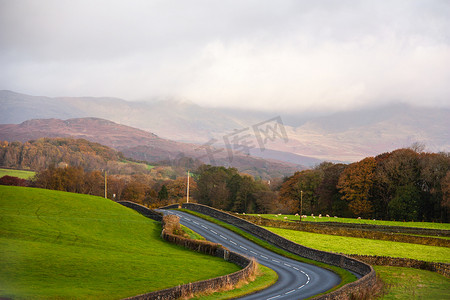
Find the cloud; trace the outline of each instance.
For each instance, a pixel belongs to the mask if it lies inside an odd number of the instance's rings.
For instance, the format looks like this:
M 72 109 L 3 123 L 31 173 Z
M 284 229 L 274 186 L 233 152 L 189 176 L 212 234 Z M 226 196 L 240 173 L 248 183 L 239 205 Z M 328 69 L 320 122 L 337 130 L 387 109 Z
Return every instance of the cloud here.
M 185 98 L 203 105 L 254 108 L 264 110 L 337 110 L 394 101 L 400 101 L 417 104 L 448 106 L 450 74 L 450 2 L 428 0 L 379 2 L 371 1 L 246 1 L 50 1 L 0 0 L 0 65 L 0 88 L 33 94 L 54 96 L 65 95 L 116 96 L 131 100 L 149 100 L 162 97 L 174 97 Z

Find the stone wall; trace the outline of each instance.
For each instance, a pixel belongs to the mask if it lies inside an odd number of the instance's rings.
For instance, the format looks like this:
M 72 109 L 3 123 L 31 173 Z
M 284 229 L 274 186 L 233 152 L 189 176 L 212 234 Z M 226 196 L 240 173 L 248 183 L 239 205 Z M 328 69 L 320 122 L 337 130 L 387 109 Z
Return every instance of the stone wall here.
M 209 291 L 216 291 L 225 288 L 229 288 L 234 286 L 242 280 L 247 280 L 254 275 L 256 267 L 256 262 L 240 254 L 230 251 L 219 244 L 206 241 L 189 239 L 173 234 L 166 229 L 163 222 L 163 229 L 161 235 L 166 240 L 183 246 L 192 250 L 220 257 L 237 265 L 243 268 L 243 269 L 231 274 L 207 280 L 190 283 L 163 290 L 148 293 L 132 297 L 125 299 L 142 300 L 148 300 L 153 299 L 164 300 L 184 298 L 197 293 L 201 293 Z M 133 209 L 145 216 L 151 218 L 157 215 L 162 221 L 163 217 L 156 212 L 152 211 L 145 207 L 131 202 L 119 202 L 123 205 Z
M 147 217 L 157 221 L 161 222 L 163 217 L 162 213 L 157 212 L 153 210 L 151 210 L 146 207 L 133 202 L 127 201 L 119 201 L 116 203 L 118 203 L 126 207 L 130 208 Z
M 442 263 L 430 262 L 412 259 L 404 258 L 397 258 L 381 256 L 363 255 L 349 255 L 349 256 L 373 265 L 392 266 L 403 267 L 407 267 L 421 269 L 436 272 L 446 277 L 450 277 L 450 264 Z
M 359 227 L 364 224 L 352 224 L 356 227 L 343 226 L 339 226 L 335 224 L 328 226 L 328 222 L 317 223 L 313 222 L 294 222 L 279 220 L 273 220 L 265 218 L 247 215 L 239 215 L 240 218 L 247 220 L 254 224 L 261 226 L 272 227 L 302 231 L 323 234 L 354 237 L 402 242 L 444 247 L 450 247 L 450 240 L 434 237 L 426 237 L 411 235 L 392 233 L 382 231 L 368 228 L 377 227 L 377 224 L 370 227 Z M 436 230 L 438 231 L 432 231 L 438 236 L 443 236 L 442 230 Z M 421 229 L 420 229 L 414 234 L 420 234 Z
M 359 290 L 369 288 L 376 283 L 376 274 L 372 267 L 368 264 L 347 256 L 318 250 L 307 247 L 297 244 L 254 224 L 225 212 L 204 205 L 189 203 L 184 203 L 183 208 L 198 212 L 215 218 L 227 223 L 231 224 L 252 234 L 263 240 L 267 241 L 285 250 L 300 256 L 317 261 L 347 269 L 363 276 L 356 281 L 346 285 L 335 291 L 316 298 L 318 299 L 343 299 L 347 298 L 352 294 L 358 294 Z

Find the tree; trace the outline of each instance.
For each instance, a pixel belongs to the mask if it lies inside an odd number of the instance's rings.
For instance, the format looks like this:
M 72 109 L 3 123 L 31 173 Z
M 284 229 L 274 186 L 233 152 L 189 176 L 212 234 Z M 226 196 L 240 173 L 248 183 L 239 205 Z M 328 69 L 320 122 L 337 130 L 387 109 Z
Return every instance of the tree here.
M 342 172 L 338 182 L 338 187 L 342 195 L 342 199 L 348 201 L 350 210 L 357 216 L 368 216 L 373 210 L 373 206 L 370 200 L 372 187 L 374 180 L 374 172 L 376 165 L 375 157 L 369 157 L 352 164 Z
M 340 200 L 341 196 L 337 187 L 339 180 L 340 176 L 347 166 L 344 164 L 333 164 L 331 163 L 324 168 L 323 169 L 323 176 L 322 180 L 317 189 L 318 203 L 319 210 L 330 214 L 335 215 L 343 216 L 347 214 L 348 206 L 346 202 Z
M 158 199 L 161 201 L 167 200 L 169 196 L 168 193 L 168 191 L 166 185 L 163 185 L 158 193 Z
M 280 192 L 280 202 L 284 205 L 286 212 L 293 213 L 299 212 L 300 210 L 302 195 L 303 193 L 303 212 L 312 213 L 316 213 L 317 210 L 318 198 L 317 190 L 322 180 L 323 174 L 322 170 L 318 169 L 313 170 L 306 170 L 299 172 L 297 172 L 286 180 L 281 187 Z
M 389 210 L 391 218 L 398 220 L 418 221 L 419 212 L 420 192 L 414 185 L 411 184 L 406 186 L 402 186 L 397 189 L 395 196 L 389 204 Z

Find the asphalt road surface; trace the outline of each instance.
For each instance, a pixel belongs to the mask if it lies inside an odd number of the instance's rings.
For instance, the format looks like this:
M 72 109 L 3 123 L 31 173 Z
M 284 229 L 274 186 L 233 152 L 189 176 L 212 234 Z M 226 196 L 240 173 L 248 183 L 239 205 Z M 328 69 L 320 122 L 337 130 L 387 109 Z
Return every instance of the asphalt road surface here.
M 212 242 L 219 243 L 230 250 L 244 255 L 248 257 L 254 257 L 259 263 L 272 269 L 278 274 L 278 281 L 273 285 L 259 292 L 240 298 L 245 300 L 256 299 L 260 300 L 303 299 L 326 291 L 339 284 L 341 280 L 339 276 L 328 270 L 312 265 L 293 260 L 274 253 L 220 226 L 184 212 L 165 210 L 159 210 L 165 214 L 174 214 L 180 216 L 180 223 L 196 232 Z

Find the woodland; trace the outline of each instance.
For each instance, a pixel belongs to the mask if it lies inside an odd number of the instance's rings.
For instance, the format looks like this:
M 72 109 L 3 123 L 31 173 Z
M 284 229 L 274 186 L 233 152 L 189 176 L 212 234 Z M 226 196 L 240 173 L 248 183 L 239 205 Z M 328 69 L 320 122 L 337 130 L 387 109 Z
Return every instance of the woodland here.
M 32 186 L 49 189 L 103 196 L 105 192 L 105 175 L 107 182 L 107 197 L 115 201 L 126 200 L 152 207 L 185 201 L 187 185 L 186 171 L 191 170 L 190 187 L 191 200 L 220 209 L 242 213 L 254 213 L 325 214 L 347 217 L 358 217 L 382 220 L 423 221 L 448 222 L 450 203 L 450 153 L 428 153 L 417 147 L 399 149 L 372 157 L 368 157 L 351 164 L 324 162 L 311 169 L 299 171 L 288 177 L 262 180 L 241 172 L 236 169 L 202 164 L 192 159 L 184 157 L 170 165 L 134 161 L 124 157 L 121 153 L 102 145 L 81 139 L 58 138 L 54 139 L 45 138 L 24 143 L 0 141 L 0 166 L 12 168 L 33 170 L 37 172 L 35 177 L 27 181 L 6 177 L 0 178 L 0 184 Z

